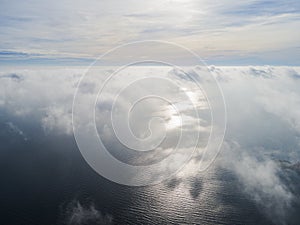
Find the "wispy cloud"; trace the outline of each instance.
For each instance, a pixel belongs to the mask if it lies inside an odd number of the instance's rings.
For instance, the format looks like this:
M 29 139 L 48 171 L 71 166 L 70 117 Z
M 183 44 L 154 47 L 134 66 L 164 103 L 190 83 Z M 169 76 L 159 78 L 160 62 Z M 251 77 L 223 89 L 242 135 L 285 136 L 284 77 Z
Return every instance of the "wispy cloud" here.
M 241 186 L 241 188 L 246 195 L 258 205 L 259 209 L 269 217 L 275 224 L 287 224 L 288 212 L 292 207 L 292 203 L 295 198 L 293 193 L 281 178 L 282 171 L 278 164 L 270 158 L 263 156 L 264 149 L 260 149 L 261 152 L 254 151 L 253 149 L 244 149 L 237 143 L 225 143 L 224 150 L 221 160 L 223 168 L 233 172 L 237 177 Z
M 65 213 L 66 215 L 65 221 L 67 225 L 80 225 L 91 224 L 106 225 L 113 224 L 112 221 L 113 219 L 111 215 L 102 214 L 102 212 L 96 209 L 95 205 L 91 204 L 87 206 L 82 205 L 79 201 L 74 200 L 68 205 Z
M 224 2 L 218 2 L 205 0 L 161 1 L 144 2 L 133 0 L 128 0 L 116 3 L 115 1 L 76 1 L 76 3 L 66 0 L 57 2 L 49 1 L 32 1 L 28 2 L 4 1 L 1 5 L 0 15 L 1 41 L 0 48 L 1 52 L 21 52 L 33 58 L 50 58 L 54 57 L 61 58 L 69 57 L 80 58 L 92 58 L 119 44 L 132 41 L 147 39 L 160 39 L 180 43 L 198 52 L 201 56 L 214 61 L 216 56 L 223 56 L 220 61 L 244 59 L 247 63 L 247 58 L 252 57 L 256 63 L 269 62 L 275 61 L 268 53 L 272 51 L 278 51 L 275 57 L 276 62 L 288 63 L 291 59 L 296 64 L 294 57 L 299 57 L 296 47 L 299 47 L 299 32 L 297 32 L 300 22 L 299 18 L 300 12 L 299 1 L 291 0 L 280 2 L 271 0 L 265 1 L 250 0 L 238 2 L 231 0 Z M 292 56 L 282 57 L 281 51 L 287 54 Z

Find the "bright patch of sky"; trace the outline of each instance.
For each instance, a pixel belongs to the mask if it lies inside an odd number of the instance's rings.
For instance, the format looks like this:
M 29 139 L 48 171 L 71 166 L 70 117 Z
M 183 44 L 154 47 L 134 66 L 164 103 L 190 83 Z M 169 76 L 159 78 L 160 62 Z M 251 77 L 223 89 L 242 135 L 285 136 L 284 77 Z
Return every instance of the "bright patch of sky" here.
M 153 0 L 149 1 L 129 0 L 74 1 L 68 0 L 53 1 L 45 0 L 30 0 L 26 1 L 2 0 L 0 10 L 0 64 L 8 64 L 12 63 L 23 64 L 86 64 L 113 47 L 130 42 L 151 39 L 175 42 L 193 50 L 209 64 L 229 65 L 260 64 L 283 65 L 299 65 L 300 51 L 300 0 L 277 1 L 273 0 L 247 0 L 241 1 L 227 0 L 223 1 L 207 0 Z

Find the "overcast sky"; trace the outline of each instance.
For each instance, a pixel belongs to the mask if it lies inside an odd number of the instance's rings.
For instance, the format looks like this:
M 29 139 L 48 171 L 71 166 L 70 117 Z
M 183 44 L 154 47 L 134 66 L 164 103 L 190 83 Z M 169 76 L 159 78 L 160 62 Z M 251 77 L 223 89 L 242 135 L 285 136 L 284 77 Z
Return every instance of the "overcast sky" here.
M 227 0 L 223 1 L 207 0 L 153 0 L 149 1 L 131 0 L 72 1 L 68 0 L 53 1 L 45 0 L 31 0 L 25 1 L 1 0 L 0 15 L 0 64 L 71 64 L 87 64 L 95 58 L 113 47 L 130 42 L 151 39 L 174 42 L 185 46 L 199 54 L 208 64 L 227 65 L 259 65 L 263 64 L 280 65 L 299 65 L 300 51 L 300 0 L 287 0 L 283 1 L 273 0 L 247 0 L 241 1 Z

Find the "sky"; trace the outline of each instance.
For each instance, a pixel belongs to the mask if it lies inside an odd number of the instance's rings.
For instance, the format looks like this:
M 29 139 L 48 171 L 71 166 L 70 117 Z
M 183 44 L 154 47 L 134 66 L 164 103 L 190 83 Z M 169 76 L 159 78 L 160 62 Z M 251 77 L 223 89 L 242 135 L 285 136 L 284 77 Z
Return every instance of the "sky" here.
M 148 1 L 130 0 L 118 1 L 114 0 L 88 1 L 80 0 L 76 1 L 64 0 L 57 1 L 43 0 L 39 1 L 35 0 L 20 1 L 10 0 L 1 0 L 0 15 L 0 65 L 30 65 L 35 64 L 68 65 L 86 65 L 90 63 L 97 57 L 114 47 L 130 42 L 146 40 L 160 40 L 172 42 L 182 45 L 196 52 L 207 64 L 224 65 L 288 65 L 299 66 L 300 50 L 300 4 L 299 0 L 288 0 L 284 1 L 272 0 L 247 0 L 241 1 L 227 0 L 223 1 L 207 0 L 154 0 Z

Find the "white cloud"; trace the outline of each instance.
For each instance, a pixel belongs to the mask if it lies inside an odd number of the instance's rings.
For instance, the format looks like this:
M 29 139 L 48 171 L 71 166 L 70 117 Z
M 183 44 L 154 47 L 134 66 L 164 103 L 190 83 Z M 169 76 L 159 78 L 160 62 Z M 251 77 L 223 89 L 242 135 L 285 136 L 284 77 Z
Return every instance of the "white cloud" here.
M 9 71 L 2 71 L 1 86 L 1 100 L 2 98 L 1 110 L 3 110 L 14 117 L 23 118 L 23 119 L 30 118 L 30 120 L 38 121 L 45 130 L 46 131 L 58 131 L 61 133 L 71 134 L 72 127 L 71 123 L 72 101 L 76 85 L 83 70 L 73 69 L 40 69 L 42 68 L 33 70 L 23 69 L 18 70 L 13 73 Z M 21 79 L 15 79 L 16 76 L 23 78 Z M 15 74 L 15 76 L 8 76 L 10 74 Z
M 112 216 L 107 214 L 103 214 L 101 211 L 97 210 L 94 204 L 91 204 L 87 206 L 82 205 L 79 201 L 74 200 L 67 206 L 66 213 L 65 211 L 66 216 L 65 220 L 67 225 L 78 225 L 93 224 L 106 225 L 113 224 L 113 218 Z
M 46 116 L 42 118 L 42 125 L 45 131 L 48 132 L 53 132 L 67 134 L 72 134 L 72 116 L 71 111 L 66 112 L 64 108 L 62 107 L 51 107 L 46 109 L 45 109 L 47 113 L 46 112 Z
M 261 152 L 253 151 L 253 149 L 244 149 L 236 143 L 225 143 L 224 150 L 220 159 L 223 167 L 232 172 L 237 176 L 241 185 L 241 190 L 249 196 L 251 200 L 257 203 L 260 210 L 262 210 L 275 224 L 286 224 L 286 220 L 288 216 L 288 211 L 291 209 L 292 203 L 295 197 L 287 186 L 280 177 L 281 169 L 274 161 L 269 158 L 262 156 L 264 149 L 260 149 Z

